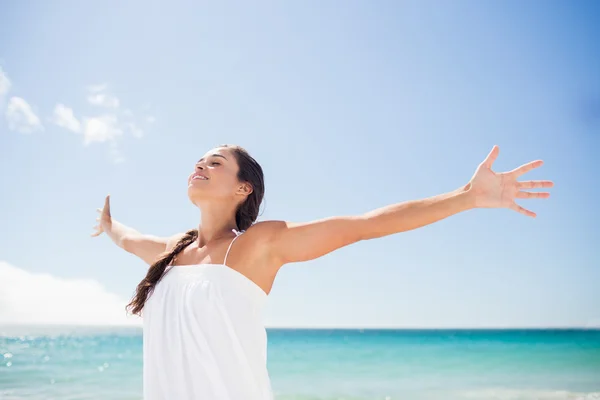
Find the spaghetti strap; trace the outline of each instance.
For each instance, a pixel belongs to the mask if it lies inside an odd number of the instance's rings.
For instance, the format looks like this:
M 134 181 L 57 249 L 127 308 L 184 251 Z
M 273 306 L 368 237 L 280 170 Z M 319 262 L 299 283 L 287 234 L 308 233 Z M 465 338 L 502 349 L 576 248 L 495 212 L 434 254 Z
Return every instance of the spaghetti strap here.
M 233 231 L 236 235 L 232 240 L 230 243 L 225 256 L 224 260 L 223 265 L 227 266 L 227 258 L 230 250 L 232 246 L 234 241 L 243 233 L 234 229 L 233 230 Z

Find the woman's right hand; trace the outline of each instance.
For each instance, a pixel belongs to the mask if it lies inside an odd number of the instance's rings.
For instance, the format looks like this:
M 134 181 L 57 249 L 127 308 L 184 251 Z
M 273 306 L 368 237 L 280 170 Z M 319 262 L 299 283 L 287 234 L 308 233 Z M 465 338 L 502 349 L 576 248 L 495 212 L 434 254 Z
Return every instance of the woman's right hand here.
M 95 220 L 99 223 L 94 227 L 95 231 L 90 236 L 94 237 L 98 236 L 104 232 L 110 232 L 112 228 L 112 220 L 110 212 L 110 195 L 106 195 L 104 206 L 102 209 L 98 208 L 97 210 L 101 215 Z

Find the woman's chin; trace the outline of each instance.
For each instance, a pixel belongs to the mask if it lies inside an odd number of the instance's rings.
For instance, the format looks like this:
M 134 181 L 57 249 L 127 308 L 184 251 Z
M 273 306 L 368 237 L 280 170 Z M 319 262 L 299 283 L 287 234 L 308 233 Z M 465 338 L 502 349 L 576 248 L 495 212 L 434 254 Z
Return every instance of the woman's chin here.
M 194 185 L 189 185 L 188 188 L 188 196 L 193 203 L 197 200 L 201 200 L 201 199 L 206 197 L 207 193 L 207 191 Z

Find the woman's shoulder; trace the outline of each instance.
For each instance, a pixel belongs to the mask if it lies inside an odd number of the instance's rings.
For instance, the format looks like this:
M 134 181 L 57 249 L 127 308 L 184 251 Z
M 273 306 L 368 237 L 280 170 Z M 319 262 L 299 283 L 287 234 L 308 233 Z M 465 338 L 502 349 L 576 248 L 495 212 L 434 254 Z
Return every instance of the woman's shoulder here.
M 244 232 L 246 234 L 256 240 L 263 241 L 270 241 L 277 233 L 286 228 L 288 223 L 286 221 L 278 220 L 266 220 L 264 221 L 260 221 L 255 223 Z
M 282 265 L 273 255 L 273 247 L 279 232 L 287 226 L 285 221 L 274 220 L 258 221 L 242 233 L 240 238 L 242 250 L 247 256 L 247 260 L 254 260 L 254 264 L 263 266 L 262 270 L 267 272 L 267 276 L 273 276 Z
M 273 246 L 276 241 L 278 234 L 287 227 L 287 223 L 285 221 L 275 220 L 258 221 L 242 233 L 245 239 L 241 239 L 246 243 L 247 246 L 252 247 L 254 253 L 261 254 L 261 258 L 263 258 L 271 253 Z

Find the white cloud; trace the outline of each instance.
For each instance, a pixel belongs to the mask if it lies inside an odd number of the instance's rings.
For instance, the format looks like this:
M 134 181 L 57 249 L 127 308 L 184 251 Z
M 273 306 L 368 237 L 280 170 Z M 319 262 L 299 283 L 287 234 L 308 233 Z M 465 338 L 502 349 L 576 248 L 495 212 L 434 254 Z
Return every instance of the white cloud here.
M 83 123 L 84 145 L 87 145 L 93 142 L 103 142 L 114 139 L 118 136 L 122 135 L 123 131 L 118 124 L 117 116 L 110 114 L 102 116 L 89 118 L 85 118 Z
M 72 109 L 62 104 L 58 104 L 55 106 L 54 113 L 53 122 L 57 125 L 65 128 L 73 132 L 80 133 L 82 126 L 78 119 L 75 117 Z
M 104 93 L 99 93 L 95 94 L 88 95 L 88 102 L 93 105 L 105 107 L 110 108 L 118 108 L 120 103 L 118 98 L 114 96 Z
M 0 261 L 0 324 L 54 324 L 77 325 L 138 325 L 142 322 L 140 317 L 127 315 L 124 308 L 128 301 L 108 291 L 96 281 L 91 279 L 69 279 L 57 277 L 46 273 L 33 273 Z
M 107 88 L 107 84 L 101 84 L 99 85 L 92 85 L 88 86 L 88 90 L 90 93 L 87 98 L 88 102 L 93 105 L 98 106 L 109 108 L 119 108 L 120 102 L 118 98 L 106 92 Z
M 0 97 L 2 97 L 7 94 L 10 89 L 11 85 L 11 82 L 0 66 Z
M 40 130 L 44 130 L 40 120 L 25 100 L 19 97 L 11 97 L 6 110 L 6 117 L 9 125 L 9 129 L 24 133 L 31 133 Z
M 120 109 L 121 104 L 117 97 L 109 93 L 107 83 L 86 86 L 87 96 L 87 101 L 93 105 L 113 109 L 104 111 L 104 114 L 92 116 L 83 116 L 79 119 L 75 117 L 74 110 L 62 104 L 56 104 L 51 121 L 55 124 L 76 133 L 82 133 L 84 138 L 83 144 L 88 145 L 95 142 L 100 143 L 108 142 L 110 146 L 109 155 L 112 162 L 120 163 L 125 160 L 118 146 L 118 139 L 126 133 L 138 138 L 144 137 L 144 131 L 142 127 L 146 123 L 152 124 L 156 119 L 152 116 L 146 116 L 141 122 L 134 116 L 134 112 L 128 108 Z

